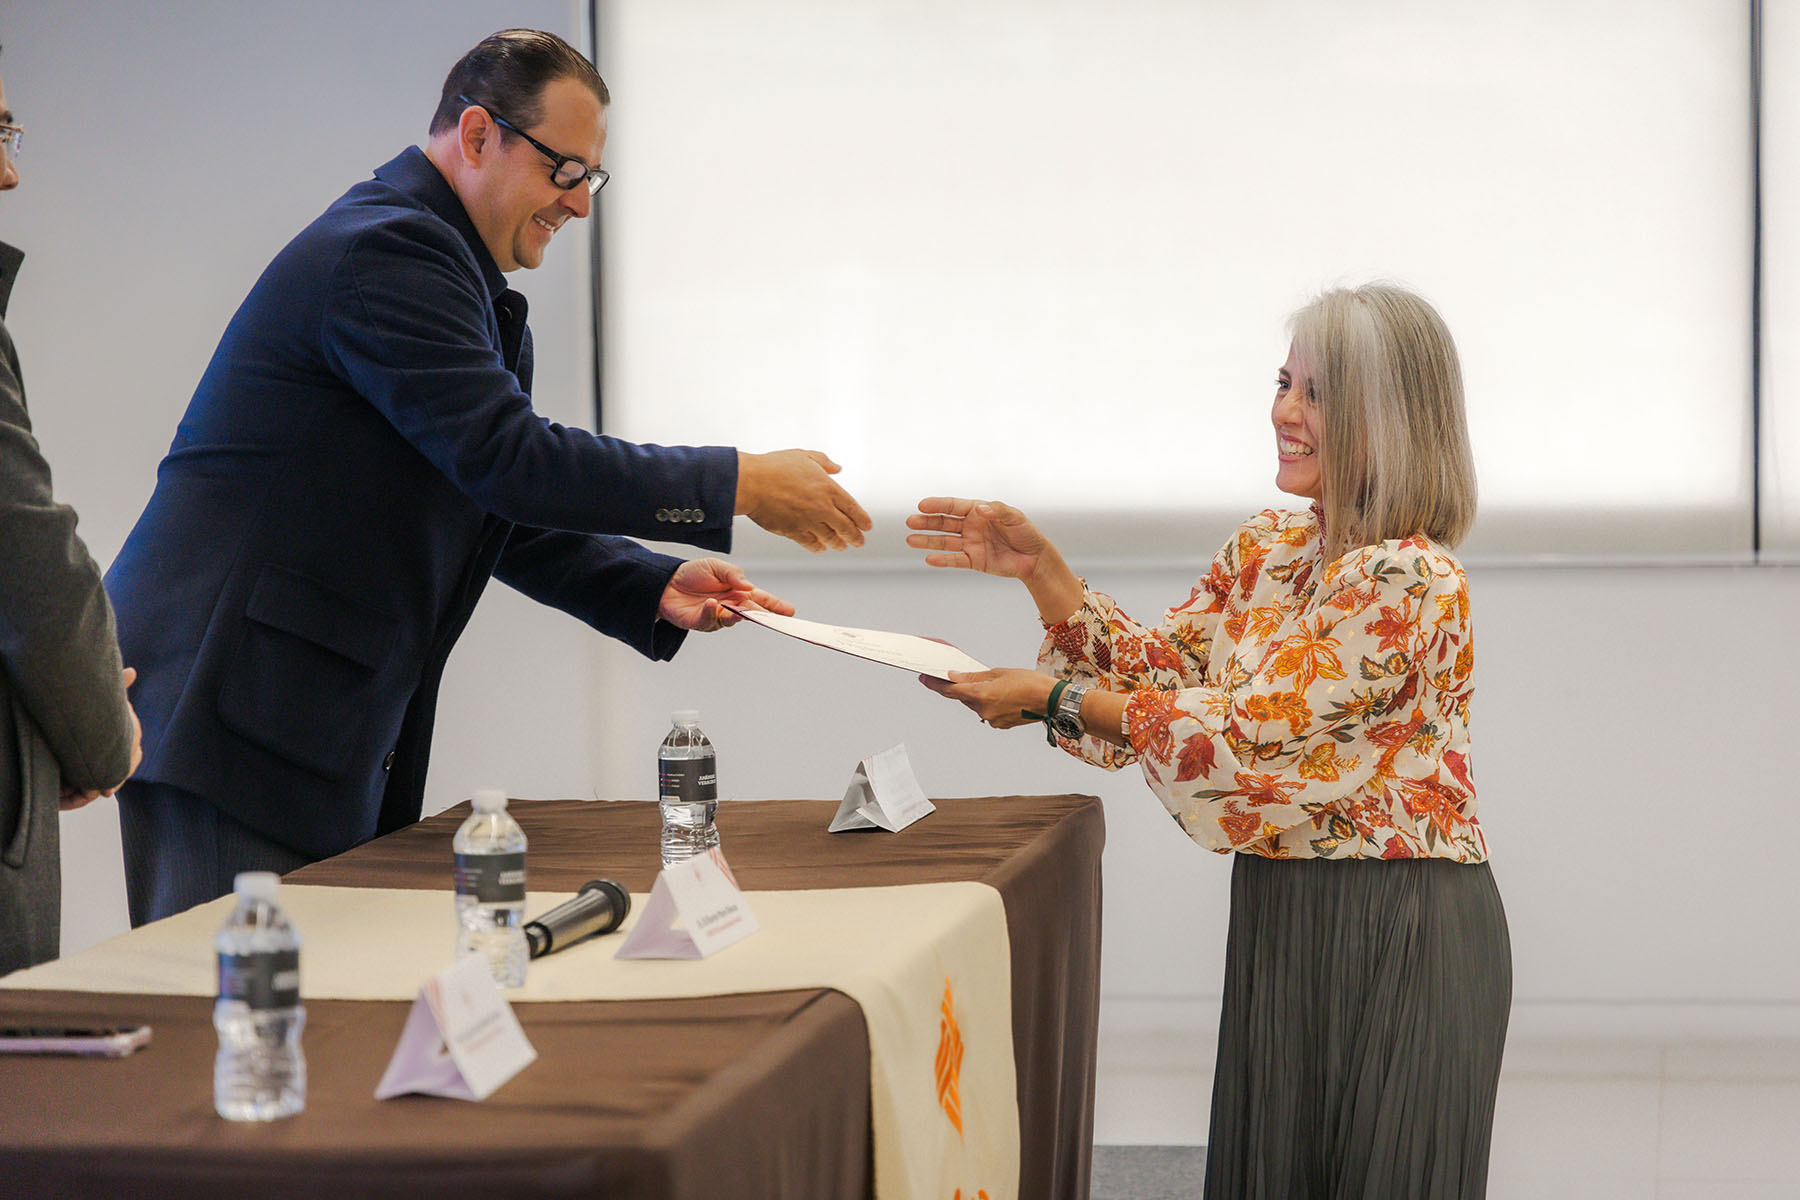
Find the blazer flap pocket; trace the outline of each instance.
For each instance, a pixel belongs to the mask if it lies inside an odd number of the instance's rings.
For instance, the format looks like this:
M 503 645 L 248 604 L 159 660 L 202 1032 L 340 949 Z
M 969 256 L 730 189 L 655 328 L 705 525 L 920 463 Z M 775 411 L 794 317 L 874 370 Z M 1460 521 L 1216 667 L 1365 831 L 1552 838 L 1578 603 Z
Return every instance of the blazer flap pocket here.
M 264 567 L 246 606 L 246 616 L 253 621 L 298 636 L 367 668 L 379 668 L 394 648 L 399 625 L 398 619 L 347 598 L 323 584 L 285 568 L 272 565 Z

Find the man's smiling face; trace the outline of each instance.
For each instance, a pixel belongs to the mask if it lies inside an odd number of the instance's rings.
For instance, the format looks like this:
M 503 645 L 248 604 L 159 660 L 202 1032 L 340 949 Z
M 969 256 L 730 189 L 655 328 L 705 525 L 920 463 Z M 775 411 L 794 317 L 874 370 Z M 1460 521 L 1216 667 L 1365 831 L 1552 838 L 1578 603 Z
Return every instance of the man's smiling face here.
M 551 180 L 553 163 L 527 141 L 487 120 L 481 167 L 470 190 L 462 198 L 471 219 L 502 272 L 539 266 L 554 234 L 567 220 L 587 217 L 593 203 L 585 182 L 565 191 Z M 564 76 L 547 83 L 540 99 L 544 117 L 534 125 L 520 127 L 559 154 L 577 158 L 590 167 L 599 166 L 607 137 L 606 111 L 592 91 L 578 80 Z M 512 121 L 513 114 L 497 114 Z

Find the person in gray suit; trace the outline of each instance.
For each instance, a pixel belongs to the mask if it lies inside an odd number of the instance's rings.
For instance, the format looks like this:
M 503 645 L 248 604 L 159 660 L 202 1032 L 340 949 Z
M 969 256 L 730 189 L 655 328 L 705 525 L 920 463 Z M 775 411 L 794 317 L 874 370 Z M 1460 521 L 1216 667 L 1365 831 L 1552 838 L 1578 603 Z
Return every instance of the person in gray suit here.
M 122 670 L 112 614 L 99 570 L 77 534 L 75 511 L 53 499 L 50 470 L 32 433 L 16 352 L 3 320 L 23 253 L 0 241 L 0 975 L 54 958 L 59 952 L 61 901 L 59 813 L 113 793 L 140 760 L 138 723 L 125 694 L 134 672 Z M 16 160 L 23 139 L 0 82 L 0 191 L 10 191 L 20 182 Z

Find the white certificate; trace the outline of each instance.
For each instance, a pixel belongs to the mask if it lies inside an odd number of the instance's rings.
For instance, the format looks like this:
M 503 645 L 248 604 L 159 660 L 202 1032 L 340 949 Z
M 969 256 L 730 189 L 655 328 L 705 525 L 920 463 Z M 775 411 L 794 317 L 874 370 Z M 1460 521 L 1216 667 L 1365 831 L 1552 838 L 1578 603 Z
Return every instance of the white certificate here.
M 732 608 L 751 621 L 792 637 L 859 657 L 948 681 L 948 672 L 982 672 L 988 668 L 959 649 L 945 642 L 913 635 L 830 625 L 749 609 Z

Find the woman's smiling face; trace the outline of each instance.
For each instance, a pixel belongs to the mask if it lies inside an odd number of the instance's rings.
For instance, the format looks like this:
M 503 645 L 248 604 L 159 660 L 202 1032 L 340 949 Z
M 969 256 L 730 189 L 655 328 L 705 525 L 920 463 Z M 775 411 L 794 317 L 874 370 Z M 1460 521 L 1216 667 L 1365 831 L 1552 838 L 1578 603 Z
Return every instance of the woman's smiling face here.
M 1284 492 L 1316 501 L 1322 499 L 1322 477 L 1320 462 L 1323 440 L 1322 421 L 1309 372 L 1300 361 L 1296 350 L 1291 345 L 1287 360 L 1278 373 L 1277 386 L 1271 417 L 1277 439 L 1278 457 L 1277 486 Z

